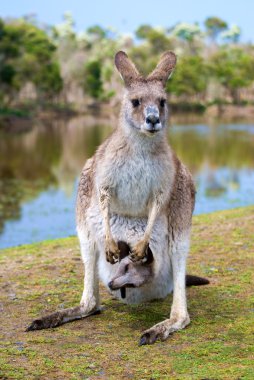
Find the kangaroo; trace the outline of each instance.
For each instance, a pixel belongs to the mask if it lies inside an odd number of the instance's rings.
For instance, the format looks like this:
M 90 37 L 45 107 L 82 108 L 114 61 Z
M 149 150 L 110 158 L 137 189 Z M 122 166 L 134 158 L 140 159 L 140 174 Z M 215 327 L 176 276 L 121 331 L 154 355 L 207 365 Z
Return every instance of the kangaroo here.
M 165 52 L 153 72 L 145 78 L 139 72 L 133 63 L 124 52 L 120 51 L 115 55 L 115 64 L 125 84 L 125 92 L 123 98 L 118 126 L 112 134 L 97 150 L 93 157 L 86 162 L 80 177 L 77 200 L 77 229 L 85 271 L 83 295 L 79 306 L 59 311 L 32 323 L 27 330 L 54 327 L 72 320 L 87 317 L 100 311 L 99 278 L 111 293 L 126 303 L 137 303 L 165 297 L 173 290 L 173 300 L 169 318 L 144 331 L 140 339 L 140 344 L 153 344 L 157 339 L 166 340 L 170 334 L 187 326 L 190 322 L 186 300 L 186 260 L 189 249 L 192 217 L 195 200 L 195 189 L 191 175 L 172 150 L 167 141 L 167 131 L 168 109 L 165 85 L 176 64 L 176 55 L 172 52 Z M 125 282 L 127 273 L 129 282 Z M 122 246 L 118 242 L 126 242 Z M 125 258 L 121 257 L 123 250 Z

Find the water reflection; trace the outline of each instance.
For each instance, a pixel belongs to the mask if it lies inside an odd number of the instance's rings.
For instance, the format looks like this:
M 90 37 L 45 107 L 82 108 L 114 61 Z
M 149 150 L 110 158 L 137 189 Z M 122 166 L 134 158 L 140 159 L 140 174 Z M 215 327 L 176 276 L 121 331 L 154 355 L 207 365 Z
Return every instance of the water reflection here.
M 55 120 L 45 125 L 37 125 L 30 131 L 24 134 L 0 136 L 0 246 L 4 247 L 46 239 L 67 236 L 75 233 L 74 213 L 77 179 L 85 160 L 92 155 L 97 146 L 110 134 L 111 129 L 107 122 L 90 117 L 83 116 L 66 121 L 60 120 Z M 179 156 L 188 166 L 195 176 L 198 192 L 195 212 L 200 213 L 240 206 L 254 203 L 254 125 L 241 125 L 222 125 L 214 126 L 202 125 L 174 126 L 169 129 L 169 140 Z

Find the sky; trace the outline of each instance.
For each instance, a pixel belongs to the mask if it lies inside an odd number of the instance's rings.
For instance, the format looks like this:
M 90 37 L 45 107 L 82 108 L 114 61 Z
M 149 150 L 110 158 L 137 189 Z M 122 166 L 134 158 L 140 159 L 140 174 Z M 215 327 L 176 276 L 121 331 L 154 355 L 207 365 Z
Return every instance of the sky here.
M 217 16 L 225 20 L 229 25 L 236 24 L 242 29 L 242 41 L 246 42 L 254 40 L 254 24 L 253 20 L 254 10 L 254 0 L 244 0 L 240 1 L 232 0 L 180 0 L 176 1 L 166 0 L 76 0 L 69 1 L 65 0 L 0 0 L 0 17 L 19 17 L 33 13 L 37 15 L 39 21 L 52 25 L 61 23 L 64 12 L 69 11 L 73 14 L 76 24 L 76 29 L 81 32 L 91 25 L 98 24 L 105 27 L 110 26 L 123 33 L 133 33 L 138 26 L 142 24 L 148 24 L 155 26 L 169 27 L 181 21 L 192 23 L 197 22 L 201 23 L 209 16 Z

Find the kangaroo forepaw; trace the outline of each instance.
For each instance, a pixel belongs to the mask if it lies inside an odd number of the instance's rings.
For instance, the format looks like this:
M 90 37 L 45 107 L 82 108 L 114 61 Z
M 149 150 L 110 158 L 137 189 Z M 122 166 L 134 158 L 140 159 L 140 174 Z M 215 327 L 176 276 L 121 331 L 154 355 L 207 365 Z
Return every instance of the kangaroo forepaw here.
M 111 241 L 106 241 L 106 260 L 112 264 L 114 264 L 119 261 L 120 251 L 118 247 L 118 246 L 114 240 L 109 240 Z
M 145 262 L 147 257 L 148 251 L 148 243 L 141 241 L 140 241 L 132 248 L 130 256 L 130 259 L 134 262 L 142 261 Z

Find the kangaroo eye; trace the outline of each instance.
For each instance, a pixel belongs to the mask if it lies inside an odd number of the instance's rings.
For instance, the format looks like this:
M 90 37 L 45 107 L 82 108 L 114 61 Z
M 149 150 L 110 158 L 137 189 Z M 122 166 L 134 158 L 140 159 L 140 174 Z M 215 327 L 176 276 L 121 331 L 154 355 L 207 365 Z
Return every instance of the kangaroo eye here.
M 166 100 L 165 99 L 161 99 L 160 102 L 160 106 L 163 108 L 165 106 Z
M 138 107 L 140 104 L 140 100 L 138 99 L 132 99 L 131 101 L 134 108 Z

